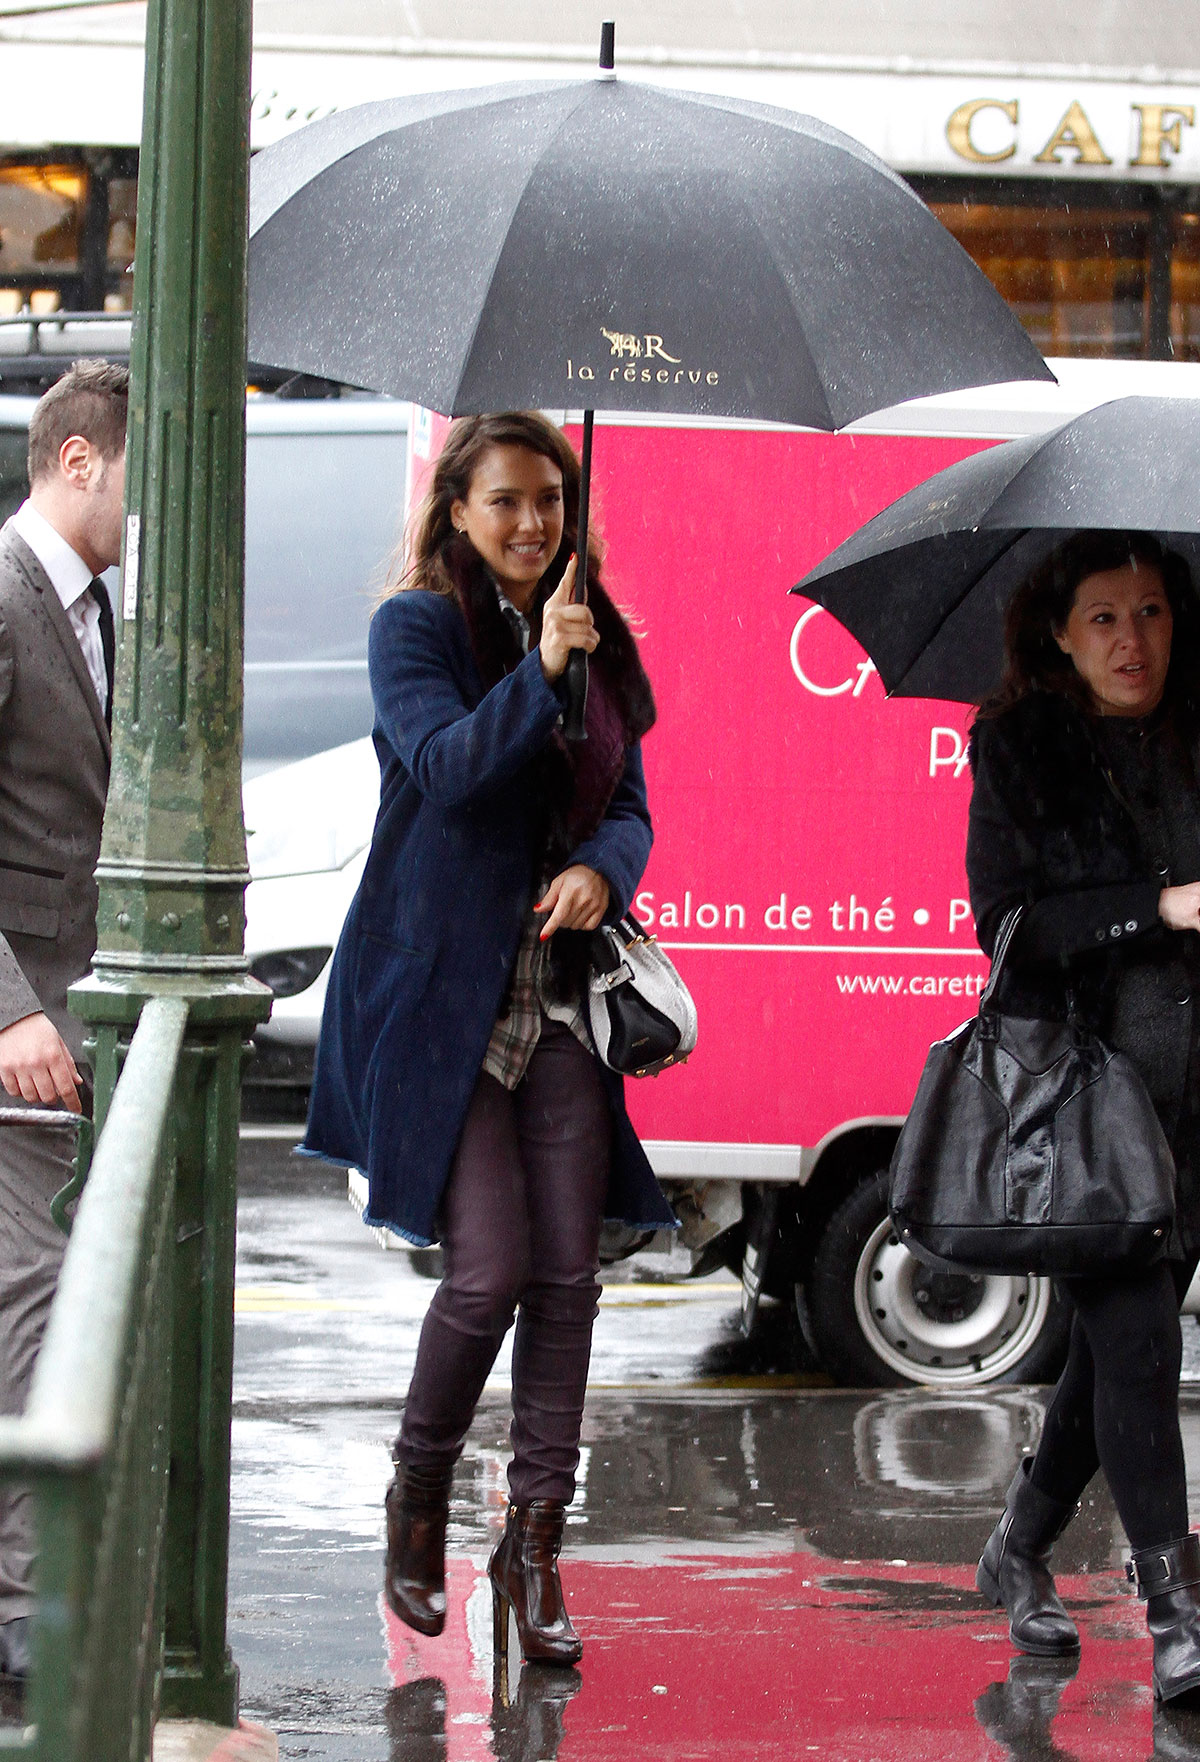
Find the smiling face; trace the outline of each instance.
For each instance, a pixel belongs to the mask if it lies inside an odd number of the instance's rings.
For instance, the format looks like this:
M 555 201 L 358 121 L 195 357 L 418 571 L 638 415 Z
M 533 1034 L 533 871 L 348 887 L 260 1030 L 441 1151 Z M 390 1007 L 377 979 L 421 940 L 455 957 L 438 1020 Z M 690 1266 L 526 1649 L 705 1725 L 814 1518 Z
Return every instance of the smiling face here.
M 523 612 L 528 608 L 537 585 L 559 548 L 563 531 L 564 513 L 562 473 L 555 461 L 518 444 L 496 444 L 483 453 L 472 474 L 467 496 L 451 503 L 451 523 L 461 532 L 465 532 L 510 600 Z
M 1115 569 L 1091 574 L 1080 580 L 1066 622 L 1054 635 L 1059 647 L 1070 657 L 1090 692 L 1095 709 L 1107 715 L 1142 716 L 1155 709 L 1163 697 L 1171 648 L 1173 621 L 1160 570 L 1152 563 L 1129 563 Z

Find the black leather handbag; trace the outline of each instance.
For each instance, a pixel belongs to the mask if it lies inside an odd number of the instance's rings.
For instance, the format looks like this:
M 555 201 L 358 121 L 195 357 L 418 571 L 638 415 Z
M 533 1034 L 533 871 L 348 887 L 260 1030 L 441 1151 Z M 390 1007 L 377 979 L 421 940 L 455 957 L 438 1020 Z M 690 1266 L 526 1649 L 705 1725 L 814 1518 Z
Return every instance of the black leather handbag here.
M 1002 923 L 978 1017 L 931 1047 L 913 1105 L 895 1148 L 890 1171 L 890 1213 L 901 1242 L 926 1263 L 989 1272 L 1072 1275 L 1143 1266 L 1160 1257 L 1168 1244 L 1175 1212 L 1174 1160 L 1147 1091 L 1133 1063 L 1081 1024 L 1071 999 L 1066 1023 L 1001 1014 L 994 1001 L 1004 962 L 1022 913 L 1018 907 Z

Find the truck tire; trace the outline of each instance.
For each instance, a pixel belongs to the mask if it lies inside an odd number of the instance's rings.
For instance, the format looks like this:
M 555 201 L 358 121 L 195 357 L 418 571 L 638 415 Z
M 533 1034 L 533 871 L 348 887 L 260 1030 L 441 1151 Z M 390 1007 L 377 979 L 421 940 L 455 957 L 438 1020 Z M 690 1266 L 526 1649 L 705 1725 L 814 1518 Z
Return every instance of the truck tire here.
M 860 1182 L 833 1213 L 818 1243 L 808 1280 L 796 1299 L 804 1311 L 823 1366 L 841 1385 L 863 1387 L 896 1386 L 908 1383 L 966 1389 L 1001 1383 L 1055 1381 L 1065 1358 L 1070 1315 L 1047 1278 L 934 1272 L 920 1263 L 900 1243 L 888 1220 L 885 1176 L 880 1173 Z

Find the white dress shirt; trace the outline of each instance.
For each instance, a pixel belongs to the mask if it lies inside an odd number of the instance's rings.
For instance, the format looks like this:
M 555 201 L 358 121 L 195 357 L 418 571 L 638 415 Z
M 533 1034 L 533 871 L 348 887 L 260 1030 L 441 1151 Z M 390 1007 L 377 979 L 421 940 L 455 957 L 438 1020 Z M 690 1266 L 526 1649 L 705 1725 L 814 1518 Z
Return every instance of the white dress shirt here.
M 108 690 L 107 673 L 100 630 L 100 608 L 88 590 L 93 579 L 91 571 L 77 553 L 27 498 L 12 517 L 12 525 L 33 553 L 49 578 L 75 632 L 102 711 L 107 711 Z

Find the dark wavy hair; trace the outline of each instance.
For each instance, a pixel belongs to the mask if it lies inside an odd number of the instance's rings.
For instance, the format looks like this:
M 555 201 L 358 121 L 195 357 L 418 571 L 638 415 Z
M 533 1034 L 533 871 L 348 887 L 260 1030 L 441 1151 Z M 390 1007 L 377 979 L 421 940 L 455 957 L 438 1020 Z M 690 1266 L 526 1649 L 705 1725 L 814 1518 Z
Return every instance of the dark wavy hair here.
M 1067 622 L 1079 584 L 1091 575 L 1127 567 L 1151 567 L 1159 571 L 1173 618 L 1172 647 L 1163 699 L 1195 729 L 1200 728 L 1200 605 L 1186 560 L 1143 531 L 1088 531 L 1078 532 L 1057 548 L 1020 586 L 1010 600 L 1004 621 L 1005 671 L 999 687 L 979 704 L 977 720 L 997 716 L 1034 691 L 1058 692 L 1085 709 L 1093 707 L 1086 683 L 1055 639 Z

